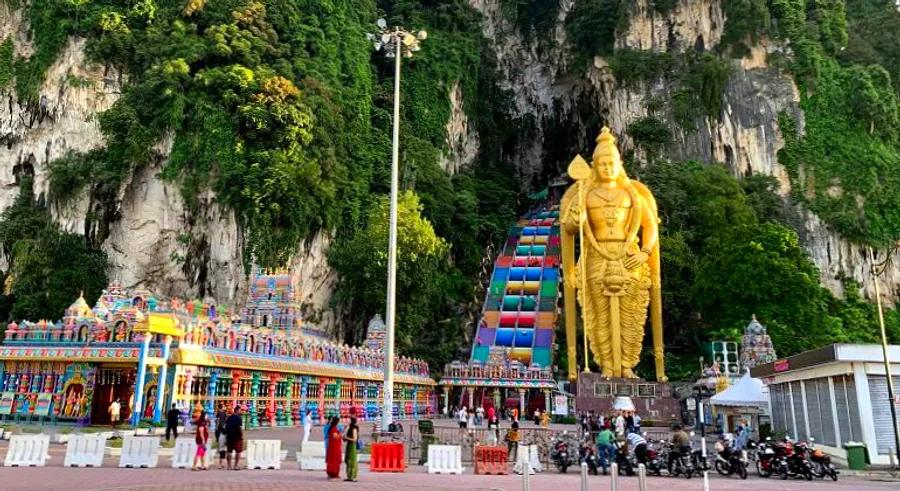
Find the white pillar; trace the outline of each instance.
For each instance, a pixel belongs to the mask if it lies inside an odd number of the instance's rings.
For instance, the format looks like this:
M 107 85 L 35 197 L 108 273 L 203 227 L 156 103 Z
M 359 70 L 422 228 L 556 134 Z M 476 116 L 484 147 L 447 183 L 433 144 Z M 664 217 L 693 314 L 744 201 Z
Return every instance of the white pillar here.
M 806 393 L 805 381 L 800 381 L 801 392 L 804 420 L 805 425 L 804 429 L 806 437 L 805 439 L 807 440 L 811 437 L 810 433 L 809 418 L 809 413 L 808 409 Z M 795 436 L 799 441 L 800 437 L 799 434 Z M 798 427 L 798 433 L 800 431 Z
M 861 362 L 852 363 L 858 409 L 860 416 L 860 421 L 863 440 L 870 452 L 870 456 L 875 457 L 877 454 L 877 439 L 873 417 L 866 417 L 873 414 L 868 381 L 865 369 L 865 364 Z
M 519 415 L 520 419 L 527 418 L 525 414 L 525 397 L 526 389 L 518 389 L 519 393 Z

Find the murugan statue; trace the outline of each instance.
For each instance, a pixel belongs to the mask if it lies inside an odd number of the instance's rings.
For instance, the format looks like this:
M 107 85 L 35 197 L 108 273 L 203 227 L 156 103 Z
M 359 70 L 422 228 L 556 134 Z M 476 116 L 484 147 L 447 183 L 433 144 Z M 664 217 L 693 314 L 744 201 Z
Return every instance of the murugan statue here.
M 601 368 L 603 377 L 637 378 L 634 371 L 640 357 L 648 308 L 650 304 L 657 381 L 665 381 L 663 350 L 657 206 L 654 197 L 645 185 L 629 179 L 624 171 L 615 138 L 605 126 L 598 137 L 590 166 L 578 155 L 569 166 L 569 175 L 577 182 L 568 188 L 561 201 L 562 255 L 565 288 L 564 293 L 569 370 L 569 379 L 576 379 L 576 292 L 581 309 L 585 338 L 585 354 L 584 367 L 588 367 L 587 350 L 588 343 L 594 360 Z M 575 260 L 575 240 L 579 242 L 579 259 Z

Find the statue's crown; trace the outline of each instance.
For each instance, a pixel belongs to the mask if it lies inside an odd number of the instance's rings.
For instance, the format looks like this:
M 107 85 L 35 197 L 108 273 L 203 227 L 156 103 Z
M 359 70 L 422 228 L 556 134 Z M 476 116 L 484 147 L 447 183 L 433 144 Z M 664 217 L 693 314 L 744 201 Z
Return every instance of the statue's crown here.
M 616 139 L 613 135 L 608 127 L 604 126 L 595 141 L 597 143 L 592 156 L 595 161 L 598 157 L 611 156 L 620 157 L 616 144 Z

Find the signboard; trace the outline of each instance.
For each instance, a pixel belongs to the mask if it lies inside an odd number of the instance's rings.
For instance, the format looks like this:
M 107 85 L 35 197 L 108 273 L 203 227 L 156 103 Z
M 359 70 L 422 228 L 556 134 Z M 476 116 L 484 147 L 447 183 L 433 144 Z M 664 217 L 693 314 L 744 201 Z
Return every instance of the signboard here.
M 34 411 L 34 415 L 39 416 L 48 416 L 49 414 L 50 408 L 52 401 L 53 394 L 49 393 L 42 393 L 38 395 L 37 404 Z
M 3 392 L 0 396 L 0 415 L 9 415 L 12 413 L 12 409 L 16 395 L 15 392 Z
M 774 363 L 774 372 L 782 372 L 790 370 L 790 361 L 787 359 L 783 359 L 781 360 L 776 360 Z
M 554 404 L 552 414 L 556 415 L 567 416 L 568 414 L 568 399 L 566 395 L 554 395 Z

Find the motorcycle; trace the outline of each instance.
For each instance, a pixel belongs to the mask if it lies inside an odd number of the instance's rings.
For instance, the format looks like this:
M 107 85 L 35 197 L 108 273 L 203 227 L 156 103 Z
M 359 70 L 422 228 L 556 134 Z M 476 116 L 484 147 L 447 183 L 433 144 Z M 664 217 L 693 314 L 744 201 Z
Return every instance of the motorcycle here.
M 598 475 L 598 470 L 600 466 L 600 459 L 593 445 L 586 441 L 582 443 L 580 451 L 580 463 L 585 463 L 588 467 L 588 472 L 592 475 Z
M 572 439 L 566 432 L 561 435 L 556 437 L 552 445 L 550 458 L 553 463 L 560 473 L 566 473 L 567 469 L 578 461 L 577 447 L 573 444 Z
M 674 447 L 671 443 L 667 443 L 668 455 L 671 457 L 667 459 L 667 469 L 670 476 L 675 477 L 683 475 L 688 479 L 692 478 L 697 468 L 694 462 L 695 457 L 702 459 L 702 455 L 697 451 L 692 451 L 689 445 L 679 449 Z
M 717 453 L 714 466 L 718 473 L 724 476 L 737 475 L 742 479 L 747 479 L 746 461 L 743 451 L 734 448 L 733 443 L 725 441 L 718 441 L 715 446 Z
M 757 472 L 762 477 L 770 477 L 773 473 L 773 467 L 776 456 L 775 450 L 772 447 L 771 438 L 767 437 L 765 442 L 756 443 L 756 442 L 749 442 L 750 448 L 755 450 L 754 460 Z
M 809 451 L 810 459 L 813 465 L 813 473 L 816 477 L 824 479 L 825 476 L 829 476 L 833 481 L 837 481 L 839 472 L 834 466 L 831 461 L 831 457 L 822 450 L 813 447 L 814 439 L 810 439 Z
M 811 463 L 805 457 L 803 449 L 794 445 L 790 438 L 786 437 L 785 440 L 774 445 L 775 457 L 772 463 L 772 473 L 777 474 L 784 480 L 792 476 L 804 478 L 811 481 L 813 476 Z
M 667 446 L 667 442 L 663 441 L 658 442 L 659 447 L 655 448 L 648 445 L 647 456 L 647 461 L 645 466 L 647 474 L 652 475 L 661 476 L 668 455 Z

